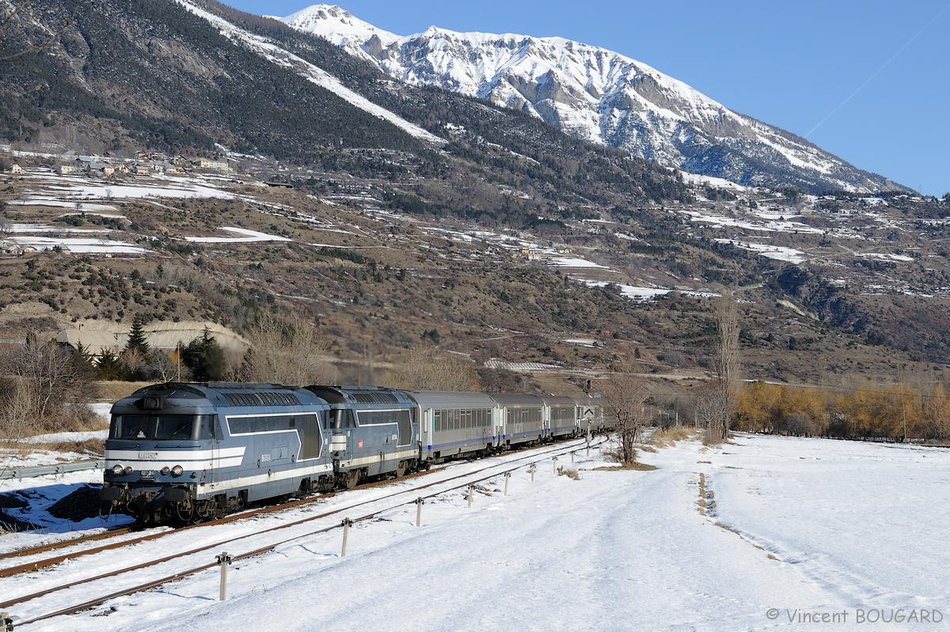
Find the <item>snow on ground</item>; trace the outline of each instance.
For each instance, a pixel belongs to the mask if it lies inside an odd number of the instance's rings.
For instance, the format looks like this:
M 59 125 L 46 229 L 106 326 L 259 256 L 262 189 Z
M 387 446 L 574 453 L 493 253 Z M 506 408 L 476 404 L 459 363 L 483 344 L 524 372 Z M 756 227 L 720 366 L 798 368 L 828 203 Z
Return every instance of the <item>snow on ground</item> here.
M 674 291 L 680 291 L 682 294 L 699 298 L 706 298 L 717 296 L 717 294 L 705 291 L 685 290 L 674 290 L 662 288 L 636 286 L 614 283 L 619 289 L 622 295 L 633 300 L 639 301 L 652 300 L 659 296 L 668 294 Z M 595 281 L 584 279 L 579 280 L 589 287 L 605 287 L 611 283 L 601 281 Z
M 213 198 L 232 199 L 233 195 L 222 190 L 202 185 L 196 182 L 183 179 L 173 180 L 177 186 L 124 185 L 112 184 L 57 187 L 49 187 L 49 192 L 56 192 L 63 197 L 70 200 L 79 201 L 87 199 L 122 199 L 120 200 L 147 198 Z
M 57 227 L 40 224 L 33 224 L 15 223 L 7 226 L 8 233 L 13 234 L 55 233 L 60 234 L 100 234 L 111 231 L 109 228 L 77 228 L 69 226 Z
M 887 261 L 911 262 L 915 261 L 913 257 L 907 255 L 903 255 L 884 253 L 857 253 L 856 257 L 876 259 Z
M 22 439 L 21 443 L 33 444 L 40 443 L 56 443 L 72 441 L 83 441 L 95 439 L 106 439 L 109 429 L 105 429 L 75 432 L 65 432 L 36 435 Z
M 716 239 L 716 243 L 728 243 L 738 248 L 755 252 L 766 258 L 797 264 L 807 260 L 807 254 L 797 249 L 769 244 L 764 244 L 748 242 L 744 242 L 728 239 Z
M 720 178 L 698 174 L 690 173 L 692 172 L 681 171 L 680 173 L 684 181 L 692 185 L 708 185 L 719 188 L 742 192 L 753 192 L 755 188 L 742 185 Z
M 76 208 L 76 202 L 71 202 L 41 197 L 31 197 L 24 200 L 17 200 L 9 202 L 10 205 L 23 206 L 40 206 L 56 208 L 68 208 L 72 209 Z M 89 214 L 97 214 L 106 217 L 124 217 L 120 215 L 112 215 L 106 214 L 106 212 L 119 210 L 115 206 L 111 205 L 97 204 L 81 202 L 82 213 Z M 79 214 L 78 212 L 72 214 Z
M 143 254 L 150 251 L 146 248 L 119 241 L 104 239 L 53 237 L 25 236 L 21 237 L 12 237 L 8 240 L 14 242 L 23 247 L 33 247 L 39 250 L 47 250 L 59 246 L 68 250 L 73 253 L 135 254 Z
M 198 243 L 246 243 L 272 241 L 292 241 L 288 237 L 276 236 L 247 229 L 232 227 L 221 227 L 220 230 L 237 234 L 244 237 L 184 237 L 188 241 Z
M 563 257 L 553 257 L 548 260 L 549 264 L 557 267 L 574 268 L 589 268 L 608 269 L 607 267 L 581 258 Z
M 118 628 L 126 632 L 241 629 L 287 632 L 317 630 L 723 630 L 865 630 L 944 629 L 950 620 L 950 549 L 950 506 L 944 501 L 950 477 L 950 450 L 826 440 L 739 435 L 731 444 L 709 449 L 691 441 L 641 457 L 659 468 L 653 471 L 597 471 L 601 456 L 559 464 L 579 469 L 580 481 L 554 475 L 550 466 L 539 467 L 534 484 L 522 468 L 511 478 L 509 496 L 500 493 L 504 478 L 493 479 L 468 509 L 460 491 L 446 494 L 424 504 L 422 528 L 414 527 L 415 507 L 403 507 L 352 527 L 347 558 L 340 558 L 340 529 L 288 542 L 266 555 L 235 563 L 229 571 L 228 600 L 219 603 L 217 568 L 140 595 L 118 599 L 83 614 L 44 622 L 42 630 L 78 632 Z M 872 625 L 868 620 L 899 615 L 941 617 L 942 624 Z M 0 536 L 0 551 L 26 545 L 29 533 Z M 183 533 L 177 547 L 195 546 L 209 536 L 201 529 Z M 78 483 L 64 477 L 55 483 L 36 481 L 49 496 Z M 704 512 L 698 505 L 701 476 L 715 502 Z M 341 495 L 353 502 L 374 490 L 358 490 Z M 30 578 L 0 579 L 0 595 L 5 584 Z M 50 528 L 54 539 L 67 525 Z M 317 510 L 299 509 L 296 516 Z
M 789 221 L 774 213 L 758 212 L 742 218 L 726 217 L 685 209 L 681 211 L 682 214 L 690 217 L 691 221 L 712 224 L 722 227 L 729 227 L 740 228 L 753 231 L 770 232 L 805 233 L 822 234 L 823 230 L 798 222 Z

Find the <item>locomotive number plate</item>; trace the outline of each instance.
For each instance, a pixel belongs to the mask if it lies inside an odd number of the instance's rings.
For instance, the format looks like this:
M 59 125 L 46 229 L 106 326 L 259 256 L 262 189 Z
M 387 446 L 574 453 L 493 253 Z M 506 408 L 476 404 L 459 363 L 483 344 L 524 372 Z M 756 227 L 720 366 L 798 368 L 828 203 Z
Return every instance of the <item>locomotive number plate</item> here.
M 158 452 L 138 452 L 138 459 L 153 460 L 158 458 L 159 454 Z

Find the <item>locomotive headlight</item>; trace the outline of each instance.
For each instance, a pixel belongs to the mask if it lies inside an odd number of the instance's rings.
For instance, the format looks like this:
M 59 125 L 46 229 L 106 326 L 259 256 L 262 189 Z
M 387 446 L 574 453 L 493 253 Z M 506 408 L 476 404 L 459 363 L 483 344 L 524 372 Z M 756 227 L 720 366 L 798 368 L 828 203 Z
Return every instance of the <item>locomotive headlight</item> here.
M 134 469 L 130 466 L 126 466 L 123 471 L 124 475 L 128 475 L 132 474 L 133 470 Z
M 164 466 L 160 471 L 163 476 L 168 476 L 171 471 L 171 470 L 168 466 Z
M 119 464 L 117 464 L 113 466 L 112 470 L 113 474 L 118 475 L 122 475 L 124 471 L 124 467 Z
M 177 477 L 181 476 L 183 473 L 183 467 L 179 465 L 175 465 L 171 470 L 171 472 L 172 476 Z

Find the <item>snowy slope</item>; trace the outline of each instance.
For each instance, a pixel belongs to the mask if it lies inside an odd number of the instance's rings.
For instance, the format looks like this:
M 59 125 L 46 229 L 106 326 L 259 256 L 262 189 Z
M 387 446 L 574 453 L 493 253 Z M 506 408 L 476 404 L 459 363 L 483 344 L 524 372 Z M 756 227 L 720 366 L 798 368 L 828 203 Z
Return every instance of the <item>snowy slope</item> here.
M 838 158 L 789 133 L 734 112 L 687 85 L 643 63 L 605 49 L 555 37 L 540 38 L 511 34 L 461 33 L 433 27 L 420 34 L 403 37 L 376 28 L 334 5 L 315 5 L 282 19 L 290 26 L 319 35 L 379 67 L 384 72 L 410 84 L 433 85 L 530 113 L 572 136 L 629 150 L 632 154 L 690 171 L 746 184 L 777 184 L 763 176 L 771 170 L 781 175 L 779 181 L 799 185 L 798 180 L 819 181 L 827 187 L 872 191 L 895 186 L 882 177 L 861 172 Z
M 823 440 L 739 435 L 733 443 L 710 449 L 689 441 L 641 457 L 659 467 L 653 471 L 603 471 L 599 454 L 561 465 L 579 470 L 580 481 L 554 475 L 550 466 L 539 468 L 533 484 L 524 468 L 513 475 L 507 497 L 500 492 L 505 480 L 498 476 L 468 509 L 459 490 L 425 503 L 422 527 L 416 528 L 414 507 L 397 508 L 353 527 L 347 557 L 340 558 L 340 529 L 287 542 L 271 553 L 236 563 L 230 570 L 227 602 L 219 602 L 217 569 L 136 596 L 120 598 L 81 614 L 42 622 L 41 630 L 78 632 L 108 629 L 134 631 L 255 629 L 263 631 L 352 630 L 791 630 L 944 629 L 950 620 L 950 553 L 944 545 L 950 535 L 950 508 L 944 501 L 950 452 L 941 449 Z M 881 626 L 858 622 L 859 616 L 891 616 L 897 612 L 943 616 L 942 624 Z M 4 481 L 0 492 L 26 484 L 40 485 L 51 496 L 94 478 L 88 472 L 55 481 Z M 379 488 L 351 491 L 326 500 L 322 509 L 381 495 Z M 0 535 L 0 551 L 36 543 L 41 534 Z M 213 537 L 200 529 L 176 534 L 175 547 L 193 547 Z M 261 527 L 317 511 L 312 508 L 258 520 Z M 799 618 L 807 614 L 839 616 L 835 624 L 813 625 Z M 105 556 L 68 562 L 105 568 L 115 563 Z M 54 581 L 49 570 L 32 578 L 30 590 Z M 24 590 L 12 579 L 0 579 L 0 592 Z M 707 509 L 698 507 L 700 480 L 705 481 Z M 50 527 L 50 540 L 69 528 L 65 523 Z M 32 608 L 23 606 L 12 615 L 27 618 Z M 73 528 L 92 529 L 89 520 Z
M 373 103 L 361 95 L 346 87 L 335 77 L 317 66 L 282 48 L 267 38 L 249 32 L 235 26 L 226 20 L 194 5 L 186 0 L 176 0 L 187 10 L 205 19 L 232 41 L 247 47 L 263 57 L 280 66 L 289 68 L 309 81 L 332 92 L 353 105 L 369 113 L 395 125 L 418 139 L 434 144 L 443 144 L 443 140 L 420 127 Z

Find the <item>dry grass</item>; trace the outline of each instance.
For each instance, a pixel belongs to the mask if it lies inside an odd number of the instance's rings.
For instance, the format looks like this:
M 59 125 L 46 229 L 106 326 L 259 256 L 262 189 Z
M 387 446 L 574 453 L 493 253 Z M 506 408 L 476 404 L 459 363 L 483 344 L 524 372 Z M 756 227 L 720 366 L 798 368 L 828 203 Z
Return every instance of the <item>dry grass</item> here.
M 579 473 L 577 469 L 558 467 L 557 470 L 557 474 L 560 476 L 565 476 L 573 480 L 580 480 L 581 478 Z
M 86 454 L 94 454 L 100 456 L 104 454 L 104 445 L 105 441 L 102 439 L 86 439 L 86 440 L 54 442 L 50 443 L 30 444 L 37 448 L 57 452 L 74 452 Z
M 640 463 L 635 460 L 631 463 L 624 463 L 622 459 L 622 453 L 619 447 L 604 450 L 603 453 L 606 458 L 619 464 L 619 467 L 604 467 L 594 468 L 595 471 L 600 470 L 625 470 L 648 471 L 658 469 L 654 466 Z M 634 452 L 634 460 L 636 457 L 636 452 Z
M 113 381 L 100 381 L 96 383 L 99 395 L 103 401 L 115 401 L 127 396 L 136 390 L 145 386 L 152 384 L 152 382 L 135 382 Z
M 34 452 L 41 451 L 76 453 L 100 456 L 104 455 L 104 439 L 87 439 L 83 440 L 63 441 L 43 443 L 25 443 L 13 441 L 0 441 L 0 448 L 10 451 L 21 457 L 25 457 Z
M 693 428 L 682 426 L 674 426 L 664 429 L 658 428 L 652 432 L 647 442 L 648 444 L 659 447 L 669 447 L 674 445 L 678 441 L 685 441 L 696 437 L 699 431 Z

